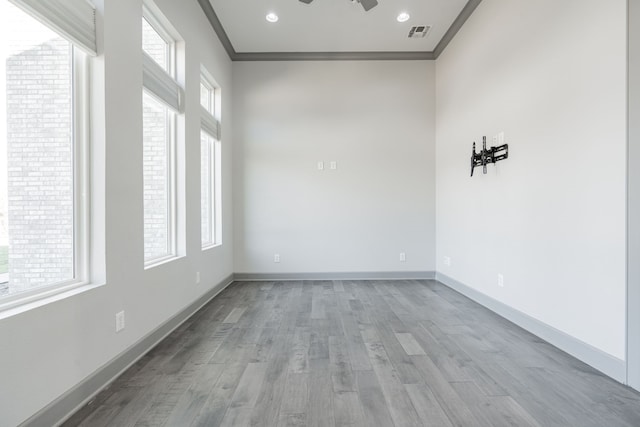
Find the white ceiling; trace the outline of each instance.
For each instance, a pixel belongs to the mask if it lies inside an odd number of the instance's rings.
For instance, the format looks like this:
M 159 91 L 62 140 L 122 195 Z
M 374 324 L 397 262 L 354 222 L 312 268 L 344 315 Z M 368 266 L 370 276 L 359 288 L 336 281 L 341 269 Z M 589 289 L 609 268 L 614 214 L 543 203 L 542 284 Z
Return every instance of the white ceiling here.
M 299 52 L 432 52 L 467 3 L 467 0 L 378 0 L 379 4 L 366 13 L 362 6 L 349 0 L 315 0 L 309 5 L 296 0 L 209 0 L 236 53 Z M 408 38 L 410 27 L 418 25 L 429 25 L 433 28 L 425 38 Z M 400 12 L 408 12 L 411 17 L 408 22 L 400 23 L 395 19 Z M 264 17 L 270 12 L 275 12 L 279 17 L 278 23 L 268 23 Z

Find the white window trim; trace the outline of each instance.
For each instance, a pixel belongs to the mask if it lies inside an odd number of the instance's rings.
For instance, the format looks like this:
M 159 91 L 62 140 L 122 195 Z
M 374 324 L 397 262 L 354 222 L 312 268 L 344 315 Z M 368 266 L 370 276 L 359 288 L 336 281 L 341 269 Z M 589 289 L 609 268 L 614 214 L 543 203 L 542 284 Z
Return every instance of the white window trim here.
M 169 194 L 167 199 L 169 204 L 168 211 L 170 215 L 169 222 L 169 238 L 168 245 L 173 258 L 178 256 L 178 249 L 177 244 L 178 236 L 177 211 L 178 213 L 177 184 L 177 145 L 178 141 L 177 128 L 177 113 L 168 112 L 169 116 L 168 122 L 169 122 L 168 137 L 169 148 L 168 152 L 170 156 L 168 160 L 169 181 L 167 185 Z
M 87 57 L 76 48 L 73 55 L 74 67 L 74 91 L 73 95 L 74 105 L 73 115 L 74 119 L 74 142 L 75 146 L 74 155 L 74 243 L 75 255 L 74 275 L 82 283 L 88 283 L 90 271 L 90 261 L 89 250 L 91 246 L 90 233 L 91 228 L 90 219 L 90 191 L 91 186 L 90 177 L 90 110 L 90 63 Z
M 89 57 L 80 49 L 72 44 L 72 77 L 73 123 L 73 175 L 74 199 L 73 222 L 74 226 L 73 235 L 74 252 L 73 259 L 73 279 L 37 287 L 17 294 L 0 297 L 0 312 L 55 296 L 90 284 L 90 258 L 89 254 L 90 242 L 90 178 L 89 166 L 90 150 L 90 64 Z
M 207 136 L 206 145 L 209 160 L 207 165 L 208 171 L 208 198 L 209 202 L 206 207 L 208 212 L 209 224 L 208 223 L 209 230 L 208 241 L 202 241 L 202 233 L 200 233 L 201 237 L 201 245 L 203 250 L 211 248 L 220 245 L 216 243 L 215 216 L 215 190 L 214 186 L 215 178 L 215 148 L 214 146 L 215 142 L 214 137 L 203 128 L 200 130 Z M 201 190 L 201 204 L 202 202 L 202 188 Z M 202 206 L 201 208 L 201 216 L 202 214 Z M 202 225 L 202 217 L 201 219 L 201 227 Z
M 221 139 L 213 139 L 212 148 L 214 152 L 214 167 L 212 171 L 214 175 L 213 186 L 214 198 L 213 202 L 214 216 L 214 246 L 220 246 L 223 242 L 222 211 L 222 149 L 223 147 Z

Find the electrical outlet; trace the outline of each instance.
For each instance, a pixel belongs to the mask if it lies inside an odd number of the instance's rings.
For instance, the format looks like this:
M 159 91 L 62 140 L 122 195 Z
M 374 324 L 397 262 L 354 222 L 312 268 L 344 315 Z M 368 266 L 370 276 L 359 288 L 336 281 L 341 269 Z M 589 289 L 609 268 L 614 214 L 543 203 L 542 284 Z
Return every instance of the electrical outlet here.
M 447 256 L 444 256 L 443 261 L 445 266 L 451 266 L 451 258 Z
M 274 254 L 274 263 L 279 263 L 280 261 L 280 254 Z
M 116 333 L 122 331 L 125 327 L 125 312 L 123 311 L 119 311 L 121 312 L 116 313 L 115 317 L 116 319 Z
M 195 282 L 196 284 L 200 284 L 201 281 L 200 272 L 196 272 L 195 278 Z
M 497 281 L 499 287 L 504 287 L 504 276 L 502 274 L 498 274 L 498 278 Z
M 324 170 L 324 162 L 322 161 L 318 161 L 317 164 L 317 169 L 320 171 Z
M 401 252 L 399 255 L 399 261 L 402 262 L 406 262 L 406 256 L 405 252 Z
M 337 162 L 335 161 L 331 161 L 330 164 L 330 169 L 332 170 L 336 170 L 337 168 Z

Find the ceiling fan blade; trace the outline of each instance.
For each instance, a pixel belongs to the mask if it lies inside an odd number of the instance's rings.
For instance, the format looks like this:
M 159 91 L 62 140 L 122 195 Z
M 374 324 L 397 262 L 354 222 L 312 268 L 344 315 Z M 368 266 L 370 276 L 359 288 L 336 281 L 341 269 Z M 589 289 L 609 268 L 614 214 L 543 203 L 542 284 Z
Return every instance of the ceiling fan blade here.
M 314 0 L 299 0 L 302 2 L 308 4 L 309 4 Z
M 362 5 L 365 11 L 368 11 L 379 4 L 377 0 L 360 0 L 360 2 Z

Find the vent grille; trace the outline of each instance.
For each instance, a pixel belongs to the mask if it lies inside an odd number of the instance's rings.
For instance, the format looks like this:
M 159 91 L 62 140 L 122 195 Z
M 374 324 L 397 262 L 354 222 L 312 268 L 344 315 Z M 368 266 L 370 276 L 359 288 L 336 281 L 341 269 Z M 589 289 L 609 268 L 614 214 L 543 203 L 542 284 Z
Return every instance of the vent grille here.
M 410 38 L 424 38 L 429 32 L 431 28 L 431 26 L 423 25 L 419 26 L 413 26 L 410 30 L 408 36 Z

